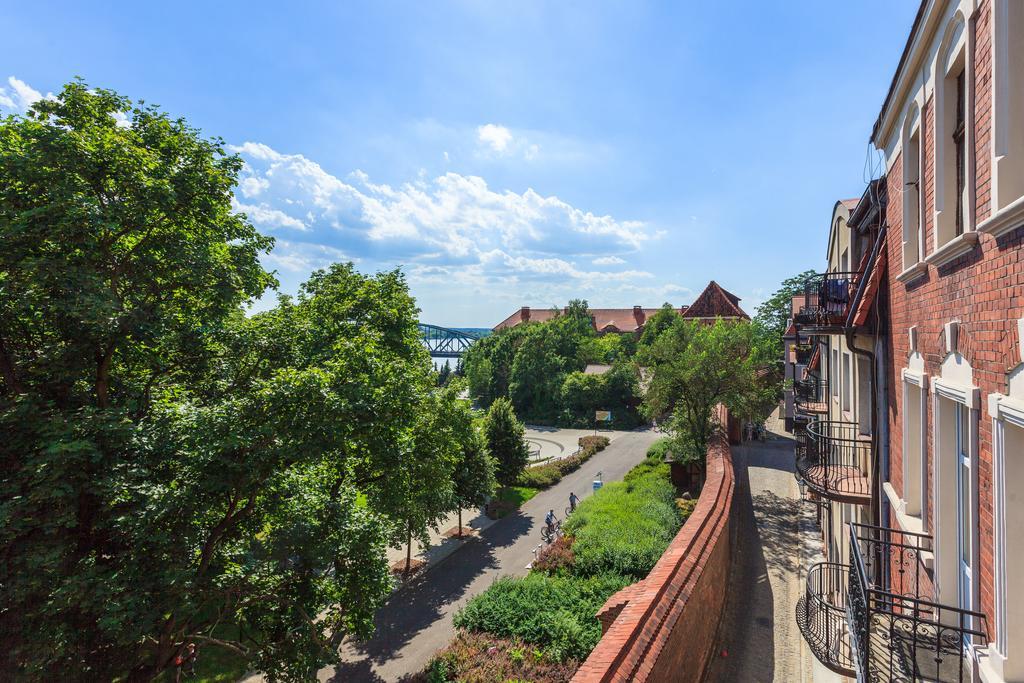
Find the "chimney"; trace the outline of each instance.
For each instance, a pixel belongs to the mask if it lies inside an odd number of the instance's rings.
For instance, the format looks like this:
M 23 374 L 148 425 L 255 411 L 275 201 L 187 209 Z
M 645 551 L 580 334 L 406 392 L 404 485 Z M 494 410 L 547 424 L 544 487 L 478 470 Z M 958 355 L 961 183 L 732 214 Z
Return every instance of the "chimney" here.
M 637 328 L 641 327 L 644 325 L 646 318 L 645 312 L 641 306 L 633 306 L 633 314 L 636 324 Z
M 521 307 L 520 316 L 522 322 L 528 322 L 530 319 L 530 307 L 526 306 Z

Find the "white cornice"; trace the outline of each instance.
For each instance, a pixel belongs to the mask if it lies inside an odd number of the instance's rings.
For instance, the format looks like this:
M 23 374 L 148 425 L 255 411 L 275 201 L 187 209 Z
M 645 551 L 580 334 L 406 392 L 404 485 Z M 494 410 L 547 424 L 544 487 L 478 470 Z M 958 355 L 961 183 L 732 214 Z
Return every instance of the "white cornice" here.
M 928 387 L 928 375 L 914 371 L 908 368 L 902 368 L 902 379 L 908 383 L 919 387 L 923 389 Z
M 988 409 L 991 416 L 998 420 L 1002 420 L 1017 427 L 1024 428 L 1024 401 L 1011 398 L 1002 394 L 990 394 L 988 398 Z
M 896 277 L 897 280 L 905 284 L 911 283 L 924 275 L 927 271 L 927 262 L 921 261 L 906 269 L 898 275 Z
M 995 213 L 978 225 L 976 230 L 998 237 L 1024 224 L 1024 195 Z
M 967 253 L 975 248 L 979 241 L 979 236 L 977 232 L 965 232 L 946 243 L 927 257 L 925 261 L 929 264 L 939 267 L 943 266 L 962 255 Z
M 932 379 L 931 389 L 933 393 L 941 397 L 949 399 L 965 405 L 975 410 L 979 408 L 980 402 L 980 389 L 976 386 L 968 386 L 958 384 L 944 380 L 941 378 L 937 377 Z

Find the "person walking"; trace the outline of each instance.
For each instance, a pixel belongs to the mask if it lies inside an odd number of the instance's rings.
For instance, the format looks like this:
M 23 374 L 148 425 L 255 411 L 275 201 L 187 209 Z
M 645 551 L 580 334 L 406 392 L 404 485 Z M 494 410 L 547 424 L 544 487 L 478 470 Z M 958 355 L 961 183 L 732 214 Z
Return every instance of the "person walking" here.
M 577 506 L 579 499 L 574 492 L 570 492 L 569 497 L 569 502 L 570 512 L 574 512 Z

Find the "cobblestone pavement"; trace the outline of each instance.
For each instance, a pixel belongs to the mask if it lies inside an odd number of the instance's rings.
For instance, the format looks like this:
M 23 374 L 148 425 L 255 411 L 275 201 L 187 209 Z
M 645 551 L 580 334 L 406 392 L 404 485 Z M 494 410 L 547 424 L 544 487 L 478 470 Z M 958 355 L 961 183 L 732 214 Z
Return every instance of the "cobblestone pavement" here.
M 810 680 L 810 666 L 794 616 L 796 604 L 803 589 L 800 563 L 799 492 L 794 475 L 793 442 L 772 419 L 767 440 L 732 447 L 737 483 L 734 567 L 730 580 L 728 602 L 722 625 L 722 642 L 707 675 L 706 681 L 780 682 L 793 683 Z

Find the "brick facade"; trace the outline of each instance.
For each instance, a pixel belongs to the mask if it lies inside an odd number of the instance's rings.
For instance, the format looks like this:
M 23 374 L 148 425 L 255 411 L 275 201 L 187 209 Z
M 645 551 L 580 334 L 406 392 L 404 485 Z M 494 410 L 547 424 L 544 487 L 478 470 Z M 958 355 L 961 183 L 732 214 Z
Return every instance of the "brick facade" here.
M 980 590 L 980 607 L 993 625 L 993 574 L 992 423 L 985 398 L 989 393 L 1007 393 L 1007 372 L 1021 361 L 1017 351 L 1017 320 L 1024 317 L 1024 226 L 997 238 L 980 232 L 978 246 L 939 268 L 929 265 L 925 274 L 909 284 L 897 280 L 903 262 L 902 251 L 903 184 L 901 156 L 897 153 L 890 161 L 887 177 L 889 202 L 888 212 L 889 299 L 890 391 L 888 396 L 889 446 L 889 480 L 897 492 L 903 496 L 903 371 L 911 354 L 909 329 L 917 326 L 917 349 L 924 361 L 924 374 L 939 378 L 941 365 L 949 353 L 958 351 L 973 369 L 973 383 L 980 389 L 981 401 L 978 425 L 978 491 L 977 510 L 980 556 L 976 575 Z M 968 75 L 973 85 L 972 128 L 974 181 L 967 184 L 973 200 L 973 227 L 991 215 L 992 105 L 992 0 L 982 0 L 968 24 Z M 924 147 L 922 178 L 926 255 L 934 251 L 936 193 L 935 182 L 935 145 L 936 109 L 933 96 L 927 97 L 922 115 L 922 140 Z M 933 399 L 928 395 L 924 450 L 928 468 L 927 491 L 928 528 L 933 530 L 935 443 Z M 957 349 L 946 349 L 942 326 L 954 320 L 961 325 Z

